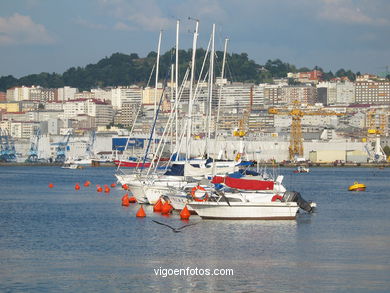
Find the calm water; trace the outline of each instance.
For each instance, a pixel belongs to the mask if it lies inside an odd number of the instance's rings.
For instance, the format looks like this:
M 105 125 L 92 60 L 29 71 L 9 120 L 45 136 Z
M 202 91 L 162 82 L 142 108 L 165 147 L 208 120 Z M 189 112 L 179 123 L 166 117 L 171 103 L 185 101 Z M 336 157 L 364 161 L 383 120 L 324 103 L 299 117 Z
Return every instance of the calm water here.
M 139 206 L 123 208 L 120 203 L 124 192 L 116 188 L 108 195 L 96 192 L 95 184 L 111 184 L 114 180 L 112 168 L 90 168 L 79 170 L 66 170 L 54 167 L 0 167 L 0 292 L 122 292 L 175 291 L 210 292 L 214 291 L 239 292 L 390 292 L 390 181 L 390 170 L 347 168 L 313 168 L 310 174 L 293 174 L 291 169 L 280 170 L 285 176 L 285 186 L 300 191 L 303 197 L 318 202 L 318 212 L 311 215 L 301 214 L 296 221 L 206 221 L 192 216 L 189 222 L 198 224 L 184 229 L 182 233 L 174 233 L 168 228 L 152 223 L 151 218 L 179 227 L 183 224 L 176 215 L 166 218 L 152 212 L 150 208 L 146 208 L 147 218 L 138 219 L 134 216 Z M 234 276 L 156 276 L 153 269 L 234 269 Z M 346 188 L 356 180 L 364 182 L 368 187 L 367 192 L 349 193 Z M 73 184 L 90 180 L 94 186 L 75 191 Z M 56 184 L 54 189 L 47 188 L 49 182 Z

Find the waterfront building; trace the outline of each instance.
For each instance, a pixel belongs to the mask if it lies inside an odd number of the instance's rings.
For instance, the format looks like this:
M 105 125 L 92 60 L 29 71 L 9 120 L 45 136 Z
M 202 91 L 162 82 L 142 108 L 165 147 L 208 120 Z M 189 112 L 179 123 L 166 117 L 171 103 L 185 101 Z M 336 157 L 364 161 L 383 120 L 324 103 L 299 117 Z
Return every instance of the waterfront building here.
M 14 138 L 24 138 L 26 139 L 32 137 L 36 132 L 36 131 L 39 127 L 39 122 L 31 121 L 12 121 L 10 125 L 10 135 Z

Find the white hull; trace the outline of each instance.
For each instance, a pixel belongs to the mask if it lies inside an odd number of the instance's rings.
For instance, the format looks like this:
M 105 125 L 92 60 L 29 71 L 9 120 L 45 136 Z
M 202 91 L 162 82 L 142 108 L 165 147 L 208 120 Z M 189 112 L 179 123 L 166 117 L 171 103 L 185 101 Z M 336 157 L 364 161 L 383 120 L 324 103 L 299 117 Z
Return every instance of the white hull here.
M 192 202 L 188 205 L 194 209 L 201 218 L 208 219 L 223 219 L 242 220 L 247 219 L 270 220 L 290 220 L 295 219 L 299 208 L 295 202 L 283 202 L 257 203 L 231 202 L 230 206 L 225 202 Z
M 171 192 L 173 188 L 181 188 L 187 184 L 183 177 L 179 176 L 163 176 L 152 181 L 146 180 L 141 180 L 139 175 L 134 174 L 132 175 L 117 175 L 118 181 L 122 184 L 127 184 L 130 190 L 139 203 L 144 203 L 155 204 L 161 196 L 165 195 Z
M 191 202 L 186 196 L 187 195 L 169 195 L 168 198 L 169 196 L 170 203 L 175 210 L 180 210 L 180 211 L 187 205 L 188 210 L 191 212 L 195 212 L 194 209 L 189 206 L 188 203 Z

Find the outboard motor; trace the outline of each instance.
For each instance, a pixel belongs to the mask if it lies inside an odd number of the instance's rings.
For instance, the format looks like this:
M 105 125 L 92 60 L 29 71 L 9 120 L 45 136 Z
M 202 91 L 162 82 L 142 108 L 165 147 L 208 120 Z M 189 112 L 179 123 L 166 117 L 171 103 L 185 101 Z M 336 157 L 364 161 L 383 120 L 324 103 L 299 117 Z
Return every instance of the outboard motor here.
M 302 198 L 300 193 L 299 192 L 291 191 L 286 191 L 284 194 L 282 201 L 285 202 L 296 202 L 299 207 L 309 213 L 313 211 L 313 208 L 310 203 L 305 200 Z

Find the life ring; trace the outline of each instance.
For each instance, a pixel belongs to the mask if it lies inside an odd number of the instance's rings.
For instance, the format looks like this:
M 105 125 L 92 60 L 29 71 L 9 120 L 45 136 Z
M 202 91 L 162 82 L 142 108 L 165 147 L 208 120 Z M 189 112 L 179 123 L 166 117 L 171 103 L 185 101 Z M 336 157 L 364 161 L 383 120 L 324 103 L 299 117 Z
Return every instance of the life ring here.
M 206 201 L 207 201 L 208 197 L 208 193 L 206 192 L 205 188 L 204 188 L 201 186 L 198 185 L 194 187 L 191 190 L 191 195 L 194 200 L 199 202 Z M 197 197 L 196 194 L 196 192 L 199 190 L 203 191 L 205 192 L 203 196 L 201 197 Z
M 279 195 L 274 195 L 271 200 L 273 202 L 278 201 L 282 201 L 283 197 Z

